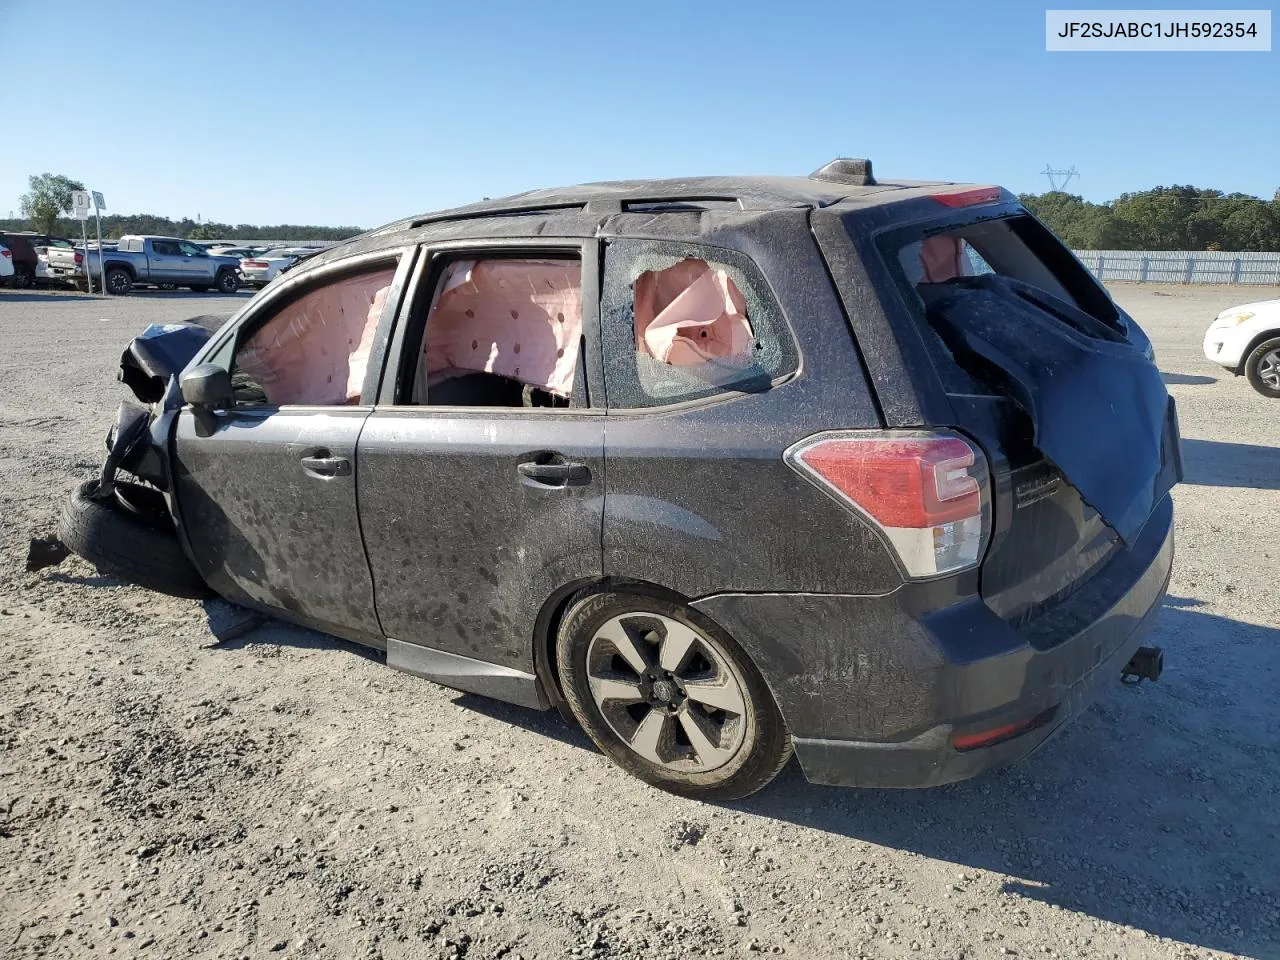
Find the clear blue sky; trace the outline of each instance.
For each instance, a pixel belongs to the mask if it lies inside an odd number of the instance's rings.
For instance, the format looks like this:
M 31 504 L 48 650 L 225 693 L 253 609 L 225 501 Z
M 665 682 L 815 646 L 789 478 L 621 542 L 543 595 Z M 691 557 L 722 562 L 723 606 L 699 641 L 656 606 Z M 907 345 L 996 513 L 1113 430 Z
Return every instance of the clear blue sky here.
M 259 0 L 248 3 L 0 0 L 0 59 L 8 83 L 0 98 L 0 216 L 15 208 L 31 172 L 65 173 L 105 193 L 110 211 L 241 222 L 375 225 L 400 216 L 536 187 L 603 179 L 722 173 L 806 173 L 836 155 L 869 156 L 881 175 L 997 182 L 1017 191 L 1048 189 L 1040 169 L 1075 164 L 1083 175 L 1070 188 L 1096 200 L 1159 184 L 1191 183 L 1270 197 L 1280 185 L 1280 53 L 1045 53 L 1043 4 L 1025 2 L 643 2 L 384 2 Z

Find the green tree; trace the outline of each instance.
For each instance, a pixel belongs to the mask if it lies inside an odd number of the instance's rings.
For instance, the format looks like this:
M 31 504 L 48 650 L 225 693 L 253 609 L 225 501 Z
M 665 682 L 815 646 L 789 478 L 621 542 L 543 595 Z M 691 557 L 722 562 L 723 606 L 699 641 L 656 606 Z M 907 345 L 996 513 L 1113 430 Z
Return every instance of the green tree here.
M 57 219 L 72 210 L 72 192 L 85 190 L 83 184 L 63 176 L 46 173 L 29 177 L 29 192 L 20 198 L 22 214 L 34 222 L 39 232 L 49 234 L 54 232 Z

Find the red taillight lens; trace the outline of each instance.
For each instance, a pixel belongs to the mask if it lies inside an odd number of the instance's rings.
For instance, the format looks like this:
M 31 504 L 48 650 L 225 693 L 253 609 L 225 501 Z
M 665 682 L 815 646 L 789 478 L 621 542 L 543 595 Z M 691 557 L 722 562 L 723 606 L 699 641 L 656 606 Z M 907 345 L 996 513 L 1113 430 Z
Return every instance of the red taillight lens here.
M 932 199 L 945 206 L 955 208 L 994 202 L 1000 199 L 1002 191 L 1000 187 L 984 187 L 948 193 L 936 194 L 932 195 Z
M 242 261 L 242 266 L 258 268 L 269 266 L 266 262 L 258 260 L 250 260 L 252 259 Z
M 11 251 L 6 248 L 4 249 L 0 249 L 0 256 L 7 258 L 11 258 L 12 256 Z
M 975 565 L 981 558 L 989 532 L 989 482 L 985 458 L 977 447 L 956 434 L 836 431 L 812 437 L 786 451 L 787 463 L 841 502 L 869 518 L 887 538 L 908 576 L 918 578 L 955 572 Z
M 74 255 L 75 264 L 78 266 L 82 264 L 84 259 L 84 255 L 77 251 Z
M 957 751 L 966 751 L 995 745 L 1044 726 L 1056 716 L 1057 706 L 1048 709 L 1032 718 L 1000 726 L 979 733 L 957 734 L 952 735 L 952 744 Z

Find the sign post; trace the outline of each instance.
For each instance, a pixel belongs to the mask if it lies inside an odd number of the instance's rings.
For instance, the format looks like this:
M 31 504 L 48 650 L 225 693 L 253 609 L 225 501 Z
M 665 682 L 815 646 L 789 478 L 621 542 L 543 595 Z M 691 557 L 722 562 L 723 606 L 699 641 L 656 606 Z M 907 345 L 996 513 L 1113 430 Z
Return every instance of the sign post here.
M 105 282 L 105 259 L 102 242 L 100 214 L 105 208 L 105 201 L 102 193 L 93 190 L 92 195 L 94 205 L 98 248 L 100 275 L 100 285 L 104 294 L 108 293 Z
M 74 191 L 72 195 L 73 210 L 76 217 L 81 221 L 82 229 L 82 239 L 85 259 L 84 264 L 88 291 L 91 295 L 93 291 L 91 273 L 89 261 L 89 251 L 87 241 L 87 221 L 90 204 L 90 198 L 87 191 Z

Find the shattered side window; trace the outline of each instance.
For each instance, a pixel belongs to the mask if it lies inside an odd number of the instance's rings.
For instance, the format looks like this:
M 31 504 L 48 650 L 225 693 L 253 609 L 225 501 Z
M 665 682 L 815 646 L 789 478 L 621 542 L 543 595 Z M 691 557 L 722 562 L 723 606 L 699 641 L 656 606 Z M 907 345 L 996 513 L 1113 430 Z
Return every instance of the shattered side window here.
M 620 240 L 608 249 L 602 311 L 605 327 L 606 374 L 611 408 L 658 406 L 728 392 L 757 392 L 769 389 L 777 379 L 796 370 L 796 350 L 772 297 L 750 261 L 730 251 L 681 244 Z
M 305 292 L 279 309 L 238 346 L 231 368 L 236 404 L 301 405 L 335 406 L 359 403 L 372 343 L 397 267 L 392 262 L 355 275 L 346 275 Z

